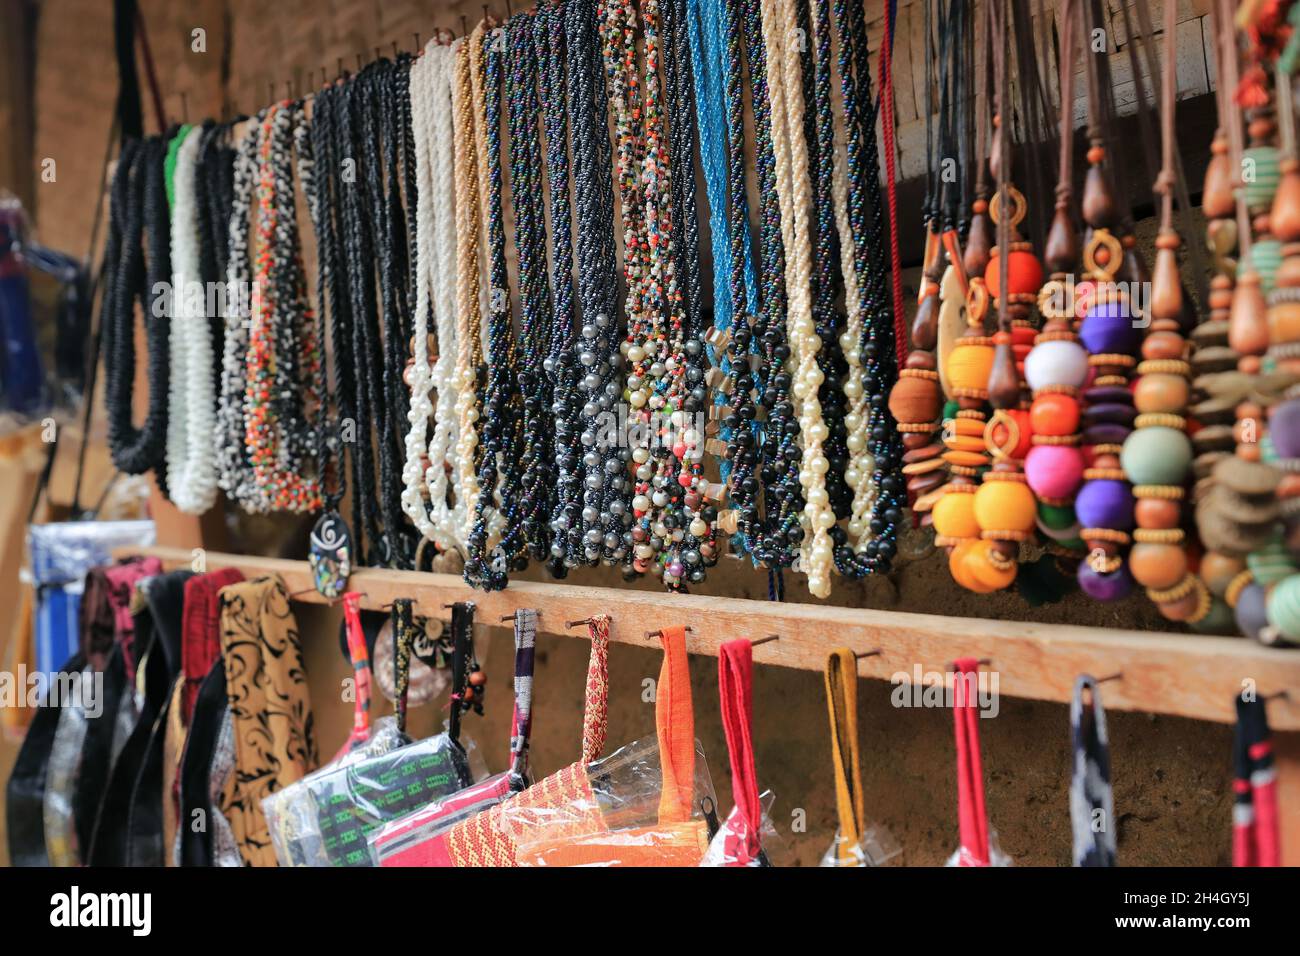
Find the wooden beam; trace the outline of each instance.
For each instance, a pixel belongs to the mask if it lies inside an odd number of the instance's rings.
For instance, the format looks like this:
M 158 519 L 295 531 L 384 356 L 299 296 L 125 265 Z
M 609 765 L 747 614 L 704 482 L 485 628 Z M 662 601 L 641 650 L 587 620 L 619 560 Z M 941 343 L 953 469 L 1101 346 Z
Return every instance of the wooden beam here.
M 1069 702 L 1077 675 L 1123 675 L 1105 686 L 1106 707 L 1228 723 L 1235 722 L 1235 698 L 1248 680 L 1263 694 L 1300 687 L 1300 650 L 1273 649 L 1242 639 L 963 618 L 694 595 L 682 595 L 536 582 L 518 582 L 501 592 L 477 592 L 453 575 L 361 568 L 349 580 L 350 589 L 364 594 L 363 606 L 377 610 L 400 596 L 414 599 L 422 616 L 447 619 L 446 603 L 473 600 L 481 622 L 493 624 L 520 607 L 537 609 L 542 633 L 581 637 L 585 628 L 566 629 L 566 623 L 600 613 L 610 614 L 612 641 L 641 646 L 658 646 L 647 633 L 670 624 L 689 624 L 688 646 L 691 652 L 716 656 L 723 640 L 779 635 L 780 639 L 754 649 L 758 663 L 821 671 L 832 648 L 848 647 L 859 653 L 880 648 L 881 654 L 859 660 L 860 677 L 911 684 L 918 669 L 924 684 L 946 674 L 953 658 L 967 656 L 991 659 L 987 670 L 997 674 L 998 693 L 1017 698 Z M 205 552 L 204 570 L 233 566 L 250 576 L 279 574 L 291 592 L 306 591 L 295 600 L 320 604 L 307 562 Z M 1270 702 L 1270 724 L 1277 731 L 1300 731 L 1300 693 Z M 192 566 L 193 551 L 160 547 L 146 550 L 172 567 Z

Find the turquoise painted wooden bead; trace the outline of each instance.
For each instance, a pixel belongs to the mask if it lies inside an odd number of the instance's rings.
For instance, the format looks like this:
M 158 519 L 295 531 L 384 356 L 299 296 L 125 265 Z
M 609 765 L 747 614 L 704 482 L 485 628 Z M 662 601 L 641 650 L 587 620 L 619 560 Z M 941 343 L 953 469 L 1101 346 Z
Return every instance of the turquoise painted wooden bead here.
M 1297 569 L 1279 534 L 1273 540 L 1263 547 L 1247 556 L 1247 565 L 1253 575 L 1256 582 L 1266 587 L 1276 583 L 1296 573 Z
M 1129 482 L 1135 485 L 1182 485 L 1191 461 L 1191 444 L 1183 431 L 1165 426 L 1155 426 L 1136 429 L 1125 440 L 1121 453 L 1121 465 Z
M 1269 623 L 1280 631 L 1283 636 L 1292 641 L 1300 641 L 1300 575 L 1292 575 L 1274 586 L 1267 596 L 1267 612 Z
M 1242 150 L 1242 161 L 1243 194 L 1247 205 L 1251 210 L 1257 210 L 1271 205 L 1280 179 L 1278 150 L 1272 146 L 1256 146 Z
M 1258 275 L 1261 281 L 1261 289 L 1266 294 L 1270 293 L 1275 288 L 1275 278 L 1282 259 L 1282 244 L 1276 240 L 1267 239 L 1254 242 L 1249 255 L 1250 264 Z

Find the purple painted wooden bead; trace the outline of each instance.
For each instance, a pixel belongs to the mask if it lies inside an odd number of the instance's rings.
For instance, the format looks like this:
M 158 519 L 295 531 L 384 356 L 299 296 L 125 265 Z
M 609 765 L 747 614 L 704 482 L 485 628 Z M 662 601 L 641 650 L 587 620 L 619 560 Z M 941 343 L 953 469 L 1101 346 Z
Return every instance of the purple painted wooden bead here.
M 1105 528 L 1123 531 L 1131 529 L 1134 524 L 1134 501 L 1129 485 L 1125 482 L 1107 479 L 1087 481 L 1081 488 L 1075 502 L 1076 513 L 1082 528 Z
M 1272 410 L 1269 421 L 1269 432 L 1274 447 L 1281 458 L 1300 458 L 1300 399 L 1293 399 L 1281 403 Z
M 1093 599 L 1102 602 L 1108 602 L 1123 599 L 1132 591 L 1133 580 L 1125 566 L 1121 566 L 1118 570 L 1108 573 L 1100 573 L 1094 570 L 1086 559 L 1079 564 L 1078 579 L 1081 589 Z
M 1141 341 L 1141 330 L 1135 327 L 1127 305 L 1117 302 L 1096 304 L 1088 312 L 1080 325 L 1079 334 L 1082 343 L 1091 354 L 1114 353 L 1135 354 Z
M 1268 624 L 1266 594 L 1264 588 L 1258 584 L 1251 584 L 1240 590 L 1234 610 L 1237 627 L 1244 636 L 1258 640 L 1260 631 Z

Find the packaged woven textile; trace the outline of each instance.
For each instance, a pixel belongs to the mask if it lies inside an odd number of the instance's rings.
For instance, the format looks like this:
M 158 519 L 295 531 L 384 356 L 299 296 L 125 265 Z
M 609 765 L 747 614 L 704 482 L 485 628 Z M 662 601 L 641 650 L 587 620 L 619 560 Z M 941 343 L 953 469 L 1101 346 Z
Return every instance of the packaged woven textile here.
M 459 620 L 453 664 L 453 695 L 447 732 L 413 743 L 405 732 L 406 701 L 399 697 L 397 718 L 379 721 L 365 743 L 342 756 L 340 760 L 265 798 L 262 803 L 277 861 L 281 866 L 368 866 L 373 864 L 367 834 L 385 823 L 470 786 L 474 780 L 469 753 L 461 741 L 460 715 L 474 698 L 466 679 L 472 660 L 472 605 L 464 605 L 453 618 Z M 398 599 L 392 607 L 398 687 L 403 691 L 407 685 L 411 643 L 415 628 L 410 599 Z
M 684 627 L 661 630 L 665 653 L 656 693 L 656 737 L 639 740 L 584 768 L 585 786 L 575 787 L 565 800 L 529 801 L 530 790 L 501 806 L 500 825 L 515 843 L 517 864 L 525 866 L 698 866 L 708 846 L 709 834 L 704 807 L 716 802 L 701 749 L 695 739 Z
M 532 690 L 537 612 L 529 609 L 519 609 L 514 616 L 515 653 L 514 704 L 510 742 L 510 769 L 381 826 L 371 834 L 369 840 L 375 862 L 383 867 L 450 865 L 446 858 L 444 842 L 440 837 L 455 825 L 489 809 L 528 787 L 528 747 L 531 729 Z
M 885 865 L 902 853 L 901 847 L 884 827 L 866 824 L 865 801 L 861 781 L 861 763 L 857 721 L 857 658 L 852 650 L 843 647 L 828 654 L 824 675 L 828 706 L 839 827 L 832 845 L 823 856 L 819 865 L 841 867 Z
M 112 563 L 112 550 L 121 547 L 142 547 L 154 544 L 156 530 L 152 521 L 78 521 L 29 526 L 27 537 L 31 575 L 36 599 L 34 616 L 36 663 L 38 670 L 51 677 L 79 648 L 80 638 L 78 623 L 84 577 L 91 568 Z

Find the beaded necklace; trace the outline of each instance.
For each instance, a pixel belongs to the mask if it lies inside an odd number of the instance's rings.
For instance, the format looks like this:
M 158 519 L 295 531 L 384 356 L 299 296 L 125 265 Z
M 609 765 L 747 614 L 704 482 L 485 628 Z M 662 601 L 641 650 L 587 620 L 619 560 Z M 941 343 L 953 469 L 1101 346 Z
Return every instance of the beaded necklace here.
M 251 119 L 237 149 L 232 176 L 232 199 L 228 227 L 227 289 L 224 314 L 224 333 L 220 395 L 218 404 L 216 440 L 218 483 L 227 496 L 248 512 L 267 511 L 268 504 L 261 490 L 254 481 L 245 443 L 243 406 L 246 389 L 246 363 L 253 297 L 262 293 L 251 286 L 251 263 L 249 245 L 249 221 L 262 124 L 260 115 Z
M 549 542 L 547 569 L 553 577 L 562 578 L 581 555 L 579 537 L 569 531 L 580 519 L 582 485 L 579 368 L 574 349 L 573 248 L 568 150 L 568 119 L 565 70 L 564 9 L 559 2 L 540 5 L 535 14 L 534 35 L 541 103 L 544 110 L 545 154 L 549 200 L 553 304 L 551 334 L 542 368 L 554 396 L 551 411 L 554 424 L 550 471 L 554 485 L 548 522 Z
M 615 415 L 624 390 L 621 373 L 623 364 L 618 317 L 611 146 L 606 123 L 608 104 L 605 82 L 600 81 L 604 60 L 598 45 L 597 11 L 590 0 L 570 0 L 565 11 L 565 30 L 569 64 L 567 92 L 572 129 L 577 232 L 578 292 L 583 323 L 581 338 L 574 341 L 573 357 L 582 371 L 581 388 L 582 506 L 580 514 L 574 514 L 570 504 L 556 519 L 557 531 L 567 534 L 570 555 L 577 547 L 588 564 L 625 562 L 631 542 L 630 483 L 626 474 L 632 451 L 616 438 L 619 430 L 607 428 L 608 416 Z M 568 468 L 571 481 L 578 468 Z
M 215 405 L 212 337 L 204 313 L 205 296 L 192 294 L 194 289 L 202 289 L 202 236 L 199 223 L 198 162 L 204 129 L 189 126 L 176 156 L 171 213 L 172 294 L 171 298 L 169 356 L 170 409 L 167 439 L 167 482 L 173 501 L 182 512 L 197 514 L 205 513 L 215 502 L 217 487 L 212 441 Z
M 519 489 L 521 458 L 519 445 L 522 402 L 519 394 L 506 262 L 501 196 L 500 110 L 502 87 L 502 53 L 506 33 L 493 25 L 490 33 L 480 26 L 471 38 L 472 80 L 476 103 L 475 118 L 479 163 L 480 195 L 488 256 L 489 297 L 488 340 L 488 379 L 485 391 L 482 435 L 483 455 L 479 468 L 480 493 L 465 571 L 466 582 L 486 590 L 498 590 L 506 586 L 509 570 L 521 562 L 524 543 Z M 495 511 L 502 528 L 500 543 L 491 548 L 489 511 Z
M 317 479 L 304 475 L 306 457 L 313 451 L 301 401 L 319 408 L 320 353 L 315 334 L 315 317 L 306 302 L 300 262 L 291 166 L 293 111 L 287 103 L 271 106 L 262 119 L 257 192 L 258 248 L 255 282 L 262 293 L 256 297 L 249 334 L 245 391 L 245 441 L 254 476 L 272 509 L 299 512 L 317 510 L 321 504 Z
M 115 178 L 113 211 L 110 220 L 110 242 L 105 253 L 106 276 L 102 323 L 107 360 L 106 391 L 110 447 L 115 467 L 129 474 L 141 474 L 153 468 L 164 486 L 168 401 L 168 376 L 169 354 L 167 324 L 155 310 L 157 296 L 171 279 L 167 235 L 167 211 L 163 170 L 166 143 L 161 138 L 150 138 L 124 152 Z M 132 421 L 132 397 L 135 374 L 134 314 L 137 298 L 142 305 L 147 340 L 149 396 L 145 424 L 137 430 Z
M 545 162 L 539 137 L 538 63 L 535 39 L 535 15 L 521 12 L 506 24 L 510 68 L 506 73 L 505 90 L 510 138 L 510 189 L 514 214 L 520 302 L 519 355 L 546 356 L 553 345 L 551 290 L 548 275 L 543 177 Z M 554 459 L 553 388 L 551 378 L 536 364 L 522 362 L 517 373 L 523 413 L 521 498 L 519 519 L 523 524 L 523 539 L 534 560 L 544 560 L 550 553 L 549 521 L 554 509 L 555 490 L 551 467 Z
M 451 381 L 457 346 L 455 323 L 455 234 L 452 221 L 454 205 L 451 117 L 451 53 L 446 44 L 431 39 L 422 56 L 410 69 L 410 96 L 416 177 L 415 250 L 412 361 L 407 383 L 411 389 L 405 450 L 403 509 L 423 535 L 443 552 L 460 546 L 457 533 L 462 523 L 448 502 L 449 484 L 459 506 L 459 473 L 448 468 L 447 455 L 456 434 L 454 415 L 456 394 Z M 437 356 L 432 367 L 429 361 L 429 320 L 431 308 L 435 324 Z M 429 442 L 429 418 L 434 418 L 433 438 Z M 437 415 L 430 392 L 437 390 Z
M 814 206 L 816 215 L 815 260 L 818 267 L 813 270 L 813 311 L 817 335 L 822 343 L 816 358 L 823 377 L 818 395 L 828 432 L 823 451 L 829 464 L 825 479 L 830 506 L 837 519 L 847 517 L 851 508 L 851 491 L 844 478 L 847 462 L 846 398 L 843 393 L 843 377 L 848 370 L 839 339 L 845 324 L 835 306 L 836 286 L 831 265 L 836 259 L 838 242 L 834 196 L 835 165 L 835 123 L 832 111 L 832 83 L 833 71 L 830 0 L 816 0 L 811 15 L 812 44 L 805 44 L 805 94 L 810 103 L 806 115 L 814 135 L 807 136 L 810 165 L 815 173 Z
M 810 286 L 812 255 L 807 217 L 811 201 L 806 145 L 800 134 L 803 130 L 803 99 L 798 93 L 800 66 L 798 57 L 787 47 L 798 28 L 791 0 L 764 0 L 762 22 L 771 83 L 772 133 L 778 196 L 781 205 L 783 238 L 789 254 L 786 261 L 786 287 L 790 297 L 786 320 L 791 356 L 791 387 L 803 442 L 798 475 L 805 501 L 800 559 L 814 597 L 828 597 L 833 554 L 828 531 L 835 523 L 825 486 L 825 475 L 829 466 L 821 447 L 829 432 L 822 418 L 818 390 L 825 379 L 815 359 L 820 346 L 811 311 Z
M 1060 154 L 1055 209 L 1044 251 L 1044 260 L 1052 275 L 1039 292 L 1038 304 L 1045 323 L 1024 363 L 1024 377 L 1033 395 L 1030 413 L 1033 446 L 1024 462 L 1029 487 L 1037 497 L 1037 526 L 1058 555 L 1073 558 L 1082 547 L 1073 499 L 1083 479 L 1084 457 L 1080 447 L 1080 391 L 1087 377 L 1087 356 L 1072 328 L 1075 315 L 1072 277 L 1079 264 L 1079 240 L 1073 216 L 1073 102 L 1076 29 L 1078 25 L 1077 0 L 1063 0 L 1059 6 L 1062 55 L 1060 65 Z
M 886 243 L 885 204 L 878 177 L 870 172 L 880 167 L 875 129 L 877 109 L 870 108 L 872 100 L 866 31 L 862 6 L 847 0 L 835 0 L 833 10 L 839 47 L 837 62 L 846 122 L 845 217 L 852 243 L 846 242 L 844 225 L 839 226 L 842 246 L 851 244 L 853 284 L 846 279 L 846 304 L 849 289 L 854 291 L 841 342 L 848 369 L 843 386 L 848 405 L 845 419 L 849 459 L 845 471 L 846 482 L 854 491 L 847 528 L 832 527 L 836 566 L 842 575 L 858 578 L 870 573 L 887 571 L 895 553 L 897 528 L 901 525 L 903 484 L 896 473 L 901 455 L 900 438 L 885 399 L 895 377 L 894 322 L 887 268 L 879 251 Z
M 704 545 L 712 546 L 713 527 L 703 517 L 705 486 L 697 450 L 704 438 L 690 423 L 690 397 L 687 387 L 686 318 L 675 258 L 671 176 L 665 142 L 659 74 L 659 3 L 649 0 L 642 11 L 645 70 L 644 96 L 640 92 L 635 37 L 638 17 L 630 3 L 617 0 L 603 7 L 604 63 L 610 79 L 617 134 L 620 143 L 618 173 L 625 223 L 625 270 L 629 285 L 628 305 L 629 325 L 625 354 L 630 366 L 627 382 L 630 423 L 642 434 L 629 436 L 636 470 L 632 570 L 646 574 L 654 565 L 668 588 L 679 591 L 687 581 L 703 581 Z
M 1129 571 L 1168 620 L 1203 621 L 1213 608 L 1210 593 L 1201 579 L 1190 572 L 1181 523 L 1181 505 L 1193 452 L 1185 433 L 1190 367 L 1185 360 L 1185 342 L 1180 330 L 1184 307 L 1176 251 L 1181 242 L 1173 226 L 1175 108 L 1177 96 L 1175 65 L 1176 16 L 1172 5 L 1165 13 L 1165 66 L 1162 78 L 1161 107 L 1162 169 L 1155 187 L 1160 199 L 1160 225 L 1150 307 L 1150 323 L 1144 341 L 1133 398 L 1138 415 L 1121 453 L 1121 463 L 1136 488 L 1134 545 L 1129 556 Z
M 790 391 L 793 380 L 785 365 L 791 355 L 785 320 L 787 313 L 785 230 L 781 200 L 778 196 L 772 108 L 763 25 L 758 0 L 742 0 L 741 20 L 751 88 L 751 103 L 754 120 L 756 178 L 760 195 L 761 309 L 755 316 L 753 338 L 760 351 L 754 385 L 765 420 L 753 494 L 757 494 L 761 480 L 765 520 L 758 530 L 757 547 L 750 546 L 755 558 L 772 570 L 791 566 L 805 531 L 798 520 L 805 501 L 798 479 L 800 425 Z M 737 342 L 737 357 L 746 354 L 749 342 Z
M 1089 464 L 1074 504 L 1089 557 L 1079 565 L 1078 578 L 1083 591 L 1100 602 L 1121 599 L 1131 591 L 1132 581 L 1123 557 L 1134 522 L 1134 498 L 1119 457 L 1125 440 L 1132 430 L 1134 411 L 1128 380 L 1141 337 L 1134 325 L 1129 300 L 1115 280 L 1125 266 L 1125 245 L 1113 231 L 1120 224 L 1107 167 L 1108 151 L 1104 144 L 1102 112 L 1104 108 L 1102 69 L 1095 53 L 1086 51 L 1090 114 L 1088 163 L 1082 202 L 1083 219 L 1092 232 L 1083 252 L 1087 279 L 1080 302 L 1083 312 L 1079 328 L 1080 340 L 1090 353 L 1089 364 L 1095 373 L 1085 393 L 1083 444 Z M 1086 30 L 1093 29 L 1096 11 L 1087 2 L 1081 6 Z
M 731 0 L 704 0 L 708 5 L 702 14 L 713 35 L 714 59 L 720 61 L 725 117 L 725 181 L 717 212 L 725 225 L 728 307 L 734 317 L 724 326 L 715 319 L 716 332 L 709 337 L 717 367 L 710 375 L 716 394 L 714 408 L 722 415 L 720 444 L 724 457 L 722 476 L 727 481 L 730 509 L 719 518 L 721 528 L 733 532 L 732 548 L 760 560 L 754 549 L 761 547 L 763 534 L 760 491 L 764 431 L 754 394 L 761 381 L 761 368 L 754 367 L 763 360 L 755 332 L 760 311 L 759 290 L 752 256 L 745 162 L 745 137 L 742 69 L 742 25 L 737 4 Z M 763 87 L 756 79 L 754 89 L 756 124 Z M 715 286 L 715 299 L 721 299 L 720 286 Z
M 452 103 L 456 205 L 456 364 L 451 385 L 456 393 L 455 408 L 457 438 L 454 450 L 455 466 L 459 474 L 463 509 L 458 537 L 463 547 L 467 547 L 477 510 L 480 491 L 478 480 L 479 447 L 477 425 L 479 418 L 478 370 L 481 363 L 481 311 L 482 283 L 480 265 L 481 246 L 479 184 L 471 76 L 470 41 L 462 37 L 452 43 L 453 70 Z

